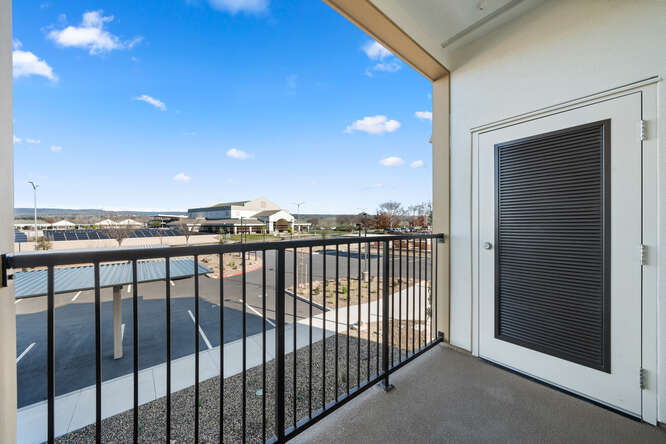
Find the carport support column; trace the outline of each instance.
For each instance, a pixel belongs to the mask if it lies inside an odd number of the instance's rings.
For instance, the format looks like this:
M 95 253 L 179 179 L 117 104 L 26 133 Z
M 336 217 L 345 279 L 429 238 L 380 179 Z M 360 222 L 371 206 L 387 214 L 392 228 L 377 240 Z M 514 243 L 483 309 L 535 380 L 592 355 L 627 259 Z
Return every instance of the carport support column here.
M 114 359 L 121 359 L 123 356 L 122 331 L 122 299 L 121 294 L 122 286 L 113 286 L 113 318 L 114 340 Z

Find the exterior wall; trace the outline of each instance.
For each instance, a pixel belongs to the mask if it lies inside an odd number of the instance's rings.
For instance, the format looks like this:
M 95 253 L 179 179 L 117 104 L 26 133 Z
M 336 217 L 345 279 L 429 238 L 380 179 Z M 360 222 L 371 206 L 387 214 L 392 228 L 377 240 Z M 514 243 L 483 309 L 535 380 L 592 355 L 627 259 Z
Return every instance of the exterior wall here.
M 259 197 L 261 198 L 256 199 L 245 204 L 245 208 L 252 209 L 259 211 L 270 210 L 279 210 L 280 208 L 279 206 L 264 197 Z
M 221 207 L 223 208 L 210 211 L 194 211 L 188 213 L 188 217 L 194 219 L 198 218 L 219 219 L 227 219 L 231 218 L 232 211 L 230 207 Z
M 260 211 L 261 210 L 255 209 L 248 209 L 244 207 L 232 207 L 231 212 L 231 217 L 229 218 L 236 219 L 240 219 L 241 217 L 246 218 L 250 218 Z
M 453 56 L 455 67 L 451 76 L 451 344 L 468 350 L 472 349 L 472 333 L 471 168 L 471 144 L 470 129 L 506 118 L 611 89 L 655 76 L 666 77 L 666 41 L 662 38 L 666 23 L 666 3 L 646 0 L 638 2 L 561 0 L 546 3 L 503 27 L 460 49 Z M 660 365 L 659 375 L 660 421 L 666 421 L 666 269 L 666 121 L 660 117 L 658 122 L 648 122 L 648 128 L 659 140 L 660 196 L 658 200 L 660 228 L 657 252 L 652 256 L 659 269 L 659 353 Z M 661 81 L 658 88 L 659 116 L 666 110 L 666 89 Z M 435 203 L 438 195 L 444 187 L 435 190 Z
M 7 0 L 0 0 L 0 191 L 0 253 L 13 253 L 14 194 L 13 157 L 12 75 L 12 43 L 11 2 Z M 16 442 L 16 407 L 17 403 L 16 380 L 16 335 L 15 310 L 12 281 L 8 281 L 9 287 L 0 289 L 0 442 L 7 443 Z

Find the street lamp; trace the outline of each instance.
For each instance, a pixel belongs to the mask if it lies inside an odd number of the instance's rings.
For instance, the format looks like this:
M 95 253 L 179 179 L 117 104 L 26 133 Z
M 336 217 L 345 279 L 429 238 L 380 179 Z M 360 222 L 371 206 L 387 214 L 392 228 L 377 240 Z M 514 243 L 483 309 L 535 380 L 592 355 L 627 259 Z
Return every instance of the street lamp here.
M 40 186 L 32 181 L 28 181 L 28 183 L 32 185 L 34 197 L 34 241 L 36 245 L 38 239 L 37 220 L 37 190 Z
M 296 223 L 294 224 L 295 226 L 299 223 L 298 222 L 300 211 L 300 207 L 306 202 L 294 202 L 291 204 L 297 206 L 296 219 Z M 300 227 L 299 230 L 300 232 Z

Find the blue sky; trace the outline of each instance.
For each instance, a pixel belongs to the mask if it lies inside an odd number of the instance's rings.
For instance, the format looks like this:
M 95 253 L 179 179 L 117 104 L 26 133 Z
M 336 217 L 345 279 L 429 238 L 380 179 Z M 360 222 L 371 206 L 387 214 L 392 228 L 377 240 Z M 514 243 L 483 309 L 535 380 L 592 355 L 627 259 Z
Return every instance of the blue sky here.
M 241 200 L 264 196 L 291 210 L 291 202 L 304 201 L 302 213 L 343 213 L 374 212 L 381 201 L 396 200 L 408 205 L 431 199 L 431 83 L 371 40 L 368 36 L 322 2 L 309 0 L 198 0 L 86 1 L 22 0 L 13 2 L 14 62 L 15 206 L 32 207 L 32 192 L 28 180 L 40 182 L 39 207 L 153 210 L 182 210 L 227 200 Z

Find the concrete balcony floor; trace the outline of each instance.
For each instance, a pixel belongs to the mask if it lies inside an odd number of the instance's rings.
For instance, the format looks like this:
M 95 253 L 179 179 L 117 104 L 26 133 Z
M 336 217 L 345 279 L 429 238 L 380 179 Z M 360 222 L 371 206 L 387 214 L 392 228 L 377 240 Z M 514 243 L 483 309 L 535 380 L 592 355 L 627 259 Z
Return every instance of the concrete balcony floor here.
M 666 443 L 666 431 L 634 420 L 489 364 L 468 354 L 440 345 L 392 375 L 391 382 L 396 386 L 392 392 L 385 393 L 378 388 L 369 390 L 300 435 L 293 442 L 341 443 L 354 442 L 373 443 L 496 442 L 599 442 Z

